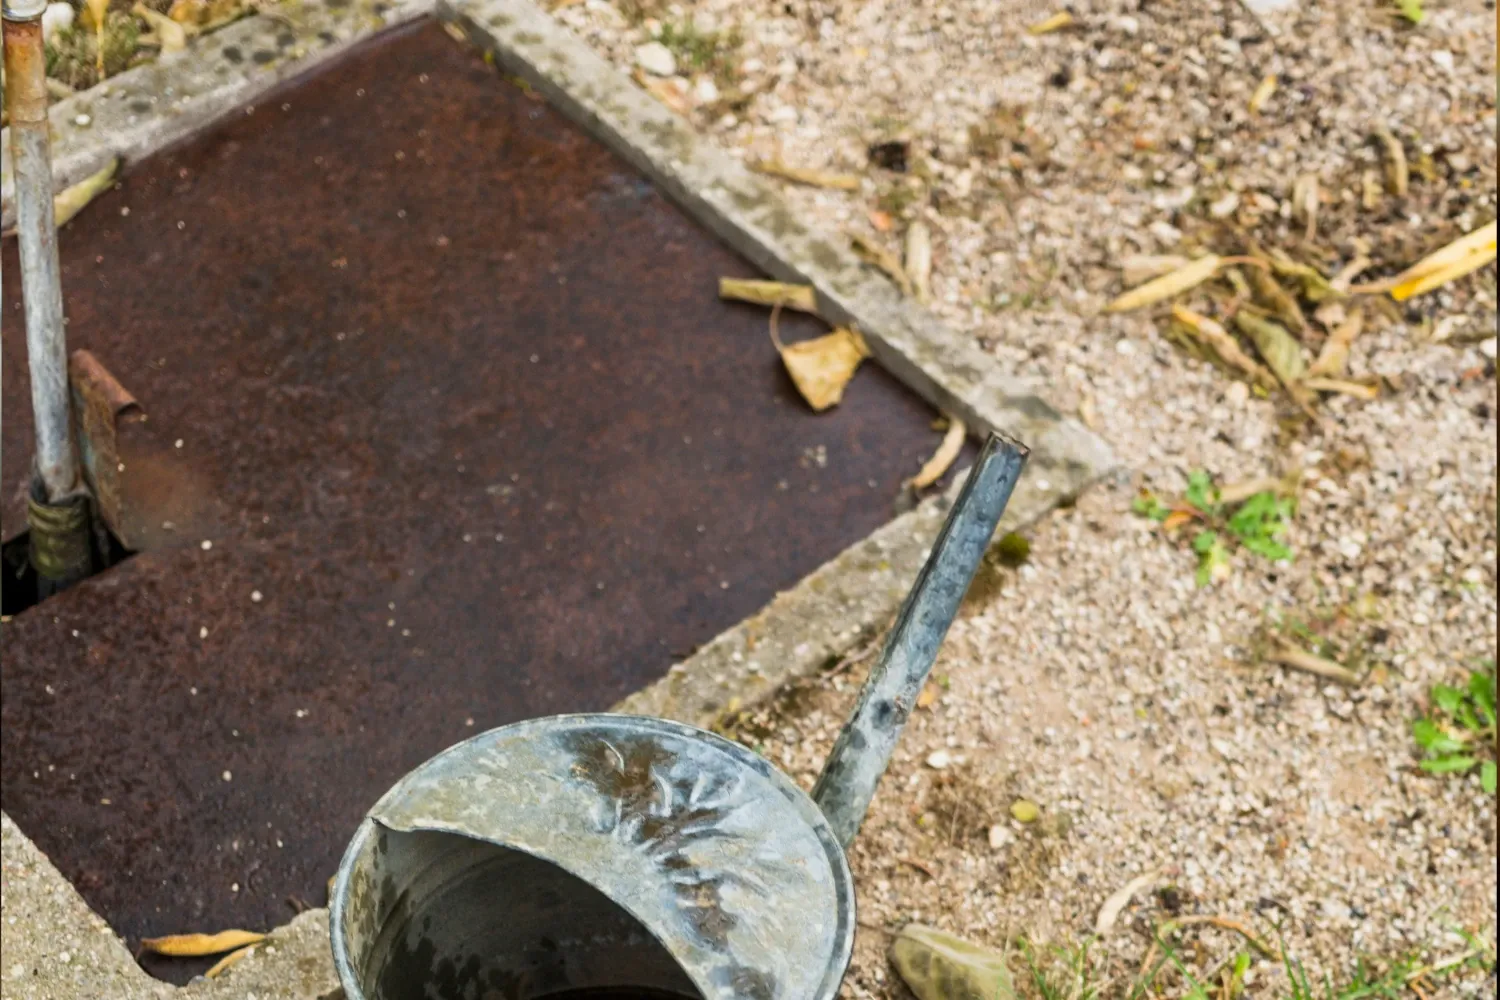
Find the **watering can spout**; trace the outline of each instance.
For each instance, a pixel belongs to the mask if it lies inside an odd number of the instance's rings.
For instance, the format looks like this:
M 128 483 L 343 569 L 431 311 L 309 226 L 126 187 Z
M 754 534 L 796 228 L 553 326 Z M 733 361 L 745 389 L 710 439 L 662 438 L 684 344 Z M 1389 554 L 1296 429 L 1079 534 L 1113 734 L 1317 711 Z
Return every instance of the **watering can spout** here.
M 856 707 L 842 730 L 815 787 L 813 798 L 845 849 L 855 837 L 901 733 L 1025 465 L 1029 450 L 1018 442 L 992 433 L 981 451 L 913 587 L 904 602 L 880 656 L 861 691 Z

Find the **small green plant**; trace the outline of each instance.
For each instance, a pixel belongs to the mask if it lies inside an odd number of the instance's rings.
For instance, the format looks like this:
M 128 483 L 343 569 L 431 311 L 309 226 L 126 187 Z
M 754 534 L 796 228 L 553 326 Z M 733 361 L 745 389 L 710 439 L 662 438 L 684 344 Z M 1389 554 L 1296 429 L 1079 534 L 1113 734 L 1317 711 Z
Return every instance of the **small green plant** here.
M 1466 686 L 1435 685 L 1430 692 L 1432 712 L 1413 723 L 1413 737 L 1423 752 L 1422 769 L 1435 774 L 1466 774 L 1478 767 L 1482 787 L 1488 794 L 1495 795 L 1497 778 L 1495 755 L 1497 735 L 1496 716 L 1496 682 L 1493 661 L 1471 672 Z
M 1031 988 L 1040 1000 L 1095 1000 L 1100 991 L 1095 964 L 1089 956 L 1090 938 L 1075 946 L 1054 946 L 1044 960 L 1038 956 L 1034 947 L 1022 937 L 1017 942 Z
M 735 31 L 706 32 L 698 30 L 689 20 L 681 23 L 666 22 L 662 26 L 657 40 L 672 52 L 684 69 L 709 73 L 724 85 L 732 84 L 736 76 L 734 53 L 742 44 L 742 37 Z
M 1270 490 L 1258 492 L 1238 502 L 1224 500 L 1222 492 L 1206 472 L 1199 470 L 1190 474 L 1187 489 L 1180 503 L 1168 505 L 1152 493 L 1144 492 L 1133 503 L 1133 512 L 1164 524 L 1169 530 L 1195 523 L 1200 529 L 1193 535 L 1192 548 L 1198 557 L 1197 582 L 1202 587 L 1227 576 L 1231 568 L 1231 544 L 1273 561 L 1290 560 L 1293 551 L 1282 541 L 1295 510 L 1294 500 Z
M 1396 0 L 1397 6 L 1402 16 L 1414 25 L 1420 25 L 1426 20 L 1426 14 L 1422 0 Z

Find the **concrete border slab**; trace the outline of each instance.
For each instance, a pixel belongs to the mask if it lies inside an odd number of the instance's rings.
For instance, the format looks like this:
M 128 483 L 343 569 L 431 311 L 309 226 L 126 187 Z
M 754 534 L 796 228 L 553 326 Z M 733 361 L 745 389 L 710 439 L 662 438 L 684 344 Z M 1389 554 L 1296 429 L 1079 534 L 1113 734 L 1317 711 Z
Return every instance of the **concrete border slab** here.
M 185 139 L 260 96 L 291 77 L 314 69 L 370 35 L 431 13 L 431 0 L 295 0 L 283 4 L 287 21 L 254 15 L 196 40 L 189 49 L 122 73 L 88 90 L 53 104 L 49 109 L 55 190 L 61 190 L 95 173 L 116 156 L 129 163 Z M 8 229 L 14 225 L 14 183 L 8 127 L 0 136 L 0 224 Z

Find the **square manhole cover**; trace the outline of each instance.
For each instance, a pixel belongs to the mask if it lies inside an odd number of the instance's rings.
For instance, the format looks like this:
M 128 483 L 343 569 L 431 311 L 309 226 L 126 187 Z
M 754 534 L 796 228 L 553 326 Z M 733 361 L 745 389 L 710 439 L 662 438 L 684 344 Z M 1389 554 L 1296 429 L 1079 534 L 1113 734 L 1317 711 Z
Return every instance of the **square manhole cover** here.
M 163 932 L 280 925 L 303 903 L 316 904 L 361 813 L 407 769 L 475 731 L 536 715 L 606 708 L 890 518 L 901 483 L 936 446 L 931 409 L 873 364 L 861 371 L 838 409 L 815 417 L 795 393 L 768 342 L 765 311 L 718 302 L 717 277 L 755 273 L 563 115 L 504 80 L 430 21 L 369 42 L 333 66 L 271 95 L 184 146 L 141 163 L 61 236 L 70 346 L 91 349 L 145 406 L 156 447 L 124 456 L 123 487 L 149 543 L 136 557 L 4 625 L 3 806 L 128 941 Z M 4 246 L 4 518 L 8 537 L 19 531 L 31 429 L 14 242 Z M 786 318 L 789 339 L 823 332 L 810 318 Z

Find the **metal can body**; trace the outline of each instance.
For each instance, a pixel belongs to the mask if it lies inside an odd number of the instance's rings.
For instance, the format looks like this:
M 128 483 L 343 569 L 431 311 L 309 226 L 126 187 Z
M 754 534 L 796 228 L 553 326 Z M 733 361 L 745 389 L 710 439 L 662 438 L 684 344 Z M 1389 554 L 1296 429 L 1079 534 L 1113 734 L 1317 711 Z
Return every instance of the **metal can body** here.
M 529 1000 L 601 990 L 697 1000 L 833 1000 L 853 949 L 853 884 L 840 845 L 815 805 L 795 784 L 748 749 L 693 727 L 638 716 L 586 715 L 535 720 L 485 733 L 448 750 L 408 775 L 371 810 L 346 853 L 335 885 L 331 917 L 335 961 L 348 1000 L 405 1000 L 410 997 Z

